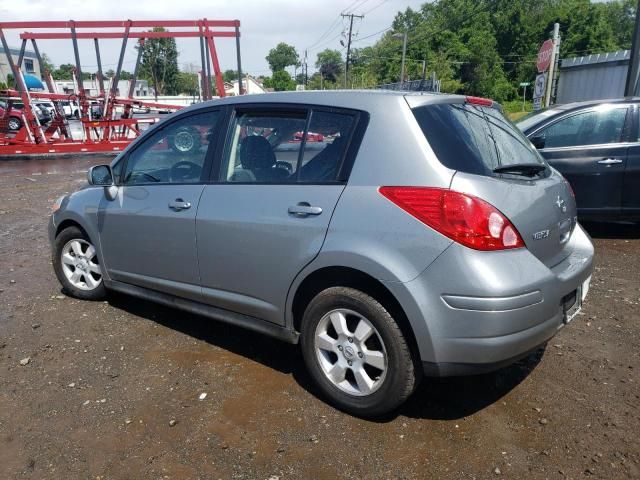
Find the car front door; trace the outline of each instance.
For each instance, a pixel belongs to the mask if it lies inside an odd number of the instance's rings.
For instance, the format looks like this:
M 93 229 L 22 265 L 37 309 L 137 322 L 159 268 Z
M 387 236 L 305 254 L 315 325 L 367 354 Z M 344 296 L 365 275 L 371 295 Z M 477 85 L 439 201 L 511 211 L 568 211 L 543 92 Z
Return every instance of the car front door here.
M 183 116 L 167 124 L 148 136 L 114 167 L 118 193 L 113 201 L 104 200 L 98 216 L 100 239 L 106 268 L 111 279 L 193 299 L 200 300 L 200 290 L 196 248 L 195 219 L 199 200 L 210 172 L 211 159 L 221 112 L 214 110 Z
M 283 325 L 286 296 L 293 279 L 320 251 L 333 211 L 344 188 L 346 166 L 353 155 L 354 142 L 350 141 L 360 113 L 289 107 L 245 109 L 236 110 L 230 126 L 223 161 L 215 176 L 216 182 L 206 186 L 201 199 L 196 222 L 199 261 L 204 301 L 215 306 Z
M 640 109 L 637 104 L 632 108 L 633 116 L 630 138 L 630 144 L 628 152 L 624 180 L 622 199 L 622 215 L 636 220 L 640 218 L 640 120 L 639 115 Z
M 629 144 L 626 140 L 626 123 L 629 109 L 627 105 L 612 104 L 583 110 L 569 114 L 535 131 L 529 135 L 543 157 L 566 177 L 575 192 L 579 215 L 584 216 L 600 216 L 619 215 L 621 208 L 623 182 Z

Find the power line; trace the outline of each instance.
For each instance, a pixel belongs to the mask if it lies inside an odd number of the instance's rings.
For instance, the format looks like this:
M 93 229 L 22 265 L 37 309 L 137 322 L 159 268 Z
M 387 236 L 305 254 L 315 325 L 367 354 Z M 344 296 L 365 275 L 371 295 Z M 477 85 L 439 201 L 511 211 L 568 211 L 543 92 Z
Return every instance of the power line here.
M 341 18 L 339 15 L 332 23 L 328 29 L 312 44 L 305 48 L 310 49 L 315 46 L 322 42 L 335 28 L 336 26 L 340 25 Z
M 392 27 L 388 27 L 384 29 L 374 33 L 368 35 L 364 37 L 361 37 L 357 39 L 353 40 L 353 42 L 357 42 L 362 41 L 364 40 L 380 34 L 387 31 L 392 29 Z
M 363 15 L 366 15 L 375 10 L 381 6 L 389 0 L 382 0 L 381 2 L 372 8 L 366 11 Z

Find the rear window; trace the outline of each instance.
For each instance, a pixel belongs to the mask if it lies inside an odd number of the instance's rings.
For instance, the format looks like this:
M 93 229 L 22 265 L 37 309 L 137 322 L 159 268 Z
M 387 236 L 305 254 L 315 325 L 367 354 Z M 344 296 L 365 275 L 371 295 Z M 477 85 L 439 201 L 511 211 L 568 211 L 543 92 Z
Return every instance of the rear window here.
M 466 104 L 435 104 L 414 108 L 413 112 L 421 129 L 441 163 L 449 168 L 468 173 L 484 175 L 492 175 L 495 168 L 502 166 L 530 163 L 545 163 L 531 145 L 529 140 L 495 108 Z

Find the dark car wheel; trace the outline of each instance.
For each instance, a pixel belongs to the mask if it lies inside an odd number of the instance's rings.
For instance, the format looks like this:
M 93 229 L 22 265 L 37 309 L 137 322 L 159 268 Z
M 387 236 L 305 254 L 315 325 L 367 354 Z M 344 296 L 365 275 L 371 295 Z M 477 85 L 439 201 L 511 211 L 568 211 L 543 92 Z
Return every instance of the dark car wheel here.
M 179 153 L 189 153 L 197 151 L 200 147 L 201 143 L 200 138 L 200 132 L 196 129 L 192 127 L 179 127 L 173 135 L 169 136 L 168 140 L 170 148 Z
M 409 347 L 398 325 L 386 309 L 375 299 L 359 290 L 342 287 L 332 287 L 321 292 L 309 303 L 303 317 L 301 329 L 301 347 L 306 366 L 314 382 L 333 405 L 347 412 L 360 416 L 377 416 L 390 412 L 404 402 L 414 390 L 418 379 Z
M 52 259 L 55 273 L 64 290 L 73 297 L 85 300 L 99 300 L 105 298 L 106 292 L 102 275 L 102 267 L 97 255 L 96 249 L 86 234 L 76 227 L 69 227 L 60 232 L 55 240 Z
M 8 121 L 8 129 L 14 131 L 16 131 L 20 129 L 22 125 L 22 123 L 20 119 L 16 117 L 10 117 Z

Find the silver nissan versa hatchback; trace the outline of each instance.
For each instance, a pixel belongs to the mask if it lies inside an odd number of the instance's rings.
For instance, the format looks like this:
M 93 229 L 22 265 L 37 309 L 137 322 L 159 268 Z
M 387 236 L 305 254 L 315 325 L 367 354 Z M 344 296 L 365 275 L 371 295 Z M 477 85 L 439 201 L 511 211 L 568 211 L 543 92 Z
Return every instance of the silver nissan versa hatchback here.
M 541 158 L 527 139 L 502 115 L 500 107 L 490 100 L 464 96 L 351 91 L 279 93 L 228 98 L 189 107 L 171 116 L 138 138 L 109 165 L 95 166 L 88 172 L 88 187 L 57 200 L 50 224 L 54 271 L 65 290 L 77 299 L 102 299 L 109 290 L 149 299 L 299 344 L 310 375 L 328 401 L 346 411 L 361 416 L 380 415 L 397 407 L 413 392 L 422 375 L 445 376 L 487 372 L 509 364 L 543 345 L 577 314 L 588 291 L 594 250 L 589 238 L 577 222 L 575 200 L 567 181 Z

